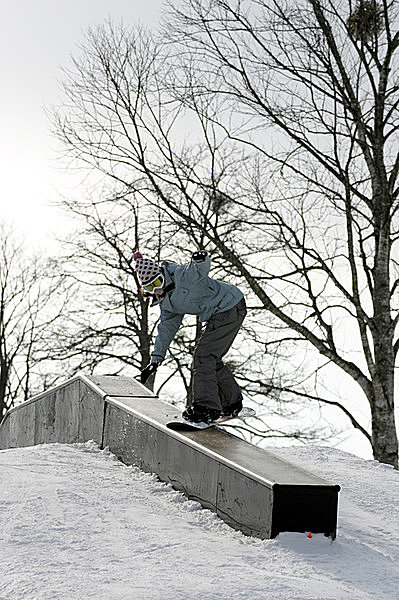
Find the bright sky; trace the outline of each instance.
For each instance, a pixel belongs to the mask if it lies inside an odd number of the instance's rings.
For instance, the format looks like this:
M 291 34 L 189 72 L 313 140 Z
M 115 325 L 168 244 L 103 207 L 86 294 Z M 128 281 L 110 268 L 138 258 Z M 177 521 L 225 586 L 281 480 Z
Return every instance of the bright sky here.
M 23 232 L 32 245 L 36 245 L 38 241 L 45 242 L 62 224 L 61 216 L 51 205 L 60 192 L 66 193 L 68 177 L 57 169 L 56 143 L 52 136 L 44 108 L 56 104 L 60 96 L 57 80 L 62 79 L 61 67 L 67 65 L 71 54 L 76 53 L 78 44 L 87 28 L 103 22 L 109 17 L 118 22 L 121 18 L 126 25 L 139 22 L 156 27 L 160 19 L 162 0 L 26 0 L 0 0 L 0 13 L 2 17 L 0 27 L 0 78 L 1 84 L 0 105 L 0 205 L 1 209 L 0 218 L 13 221 L 17 229 Z

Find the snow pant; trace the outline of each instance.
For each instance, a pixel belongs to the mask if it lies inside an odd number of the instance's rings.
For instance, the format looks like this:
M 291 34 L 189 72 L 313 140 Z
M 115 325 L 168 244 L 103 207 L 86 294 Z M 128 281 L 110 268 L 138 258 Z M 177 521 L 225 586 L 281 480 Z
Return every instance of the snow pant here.
M 194 351 L 193 359 L 192 388 L 188 404 L 197 407 L 201 406 L 207 409 L 224 410 L 243 400 L 240 388 L 228 366 L 223 363 L 222 358 L 229 350 L 240 328 L 247 313 L 244 297 L 239 303 L 229 310 L 216 314 L 209 319 Z

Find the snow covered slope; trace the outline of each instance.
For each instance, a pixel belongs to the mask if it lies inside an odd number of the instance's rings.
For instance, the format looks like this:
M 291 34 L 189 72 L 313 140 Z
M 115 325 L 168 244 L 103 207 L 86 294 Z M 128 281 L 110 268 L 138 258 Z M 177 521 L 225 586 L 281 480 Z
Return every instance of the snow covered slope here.
M 337 541 L 333 542 L 320 534 L 310 539 L 302 534 L 282 534 L 274 540 L 254 540 L 231 529 L 214 515 L 151 476 L 117 461 L 114 456 L 90 442 L 86 444 L 68 445 L 56 444 L 0 451 L 0 600 L 127 600 L 156 599 L 335 600 L 399 600 L 399 473 L 388 467 L 328 448 L 278 448 L 273 452 L 341 485 Z

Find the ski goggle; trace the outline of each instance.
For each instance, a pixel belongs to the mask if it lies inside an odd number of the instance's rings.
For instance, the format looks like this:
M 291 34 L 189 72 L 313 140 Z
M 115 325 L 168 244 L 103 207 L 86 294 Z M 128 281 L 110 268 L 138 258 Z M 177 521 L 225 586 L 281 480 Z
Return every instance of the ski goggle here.
M 153 293 L 155 289 L 158 289 L 163 287 L 164 283 L 164 276 L 160 273 L 156 278 L 142 286 L 142 287 L 146 292 Z

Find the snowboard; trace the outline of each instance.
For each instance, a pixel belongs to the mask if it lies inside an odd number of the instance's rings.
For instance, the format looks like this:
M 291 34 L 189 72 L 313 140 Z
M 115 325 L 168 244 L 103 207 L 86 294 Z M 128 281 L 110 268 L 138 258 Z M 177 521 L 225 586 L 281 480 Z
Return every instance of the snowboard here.
M 222 416 L 218 419 L 210 423 L 200 422 L 196 423 L 191 421 L 186 420 L 181 417 L 176 417 L 174 420 L 170 421 L 166 424 L 168 428 L 178 431 L 203 430 L 210 428 L 210 427 L 223 425 L 227 423 L 234 425 L 229 421 L 236 420 L 242 421 L 248 418 L 256 415 L 256 410 L 244 406 L 237 416 Z

